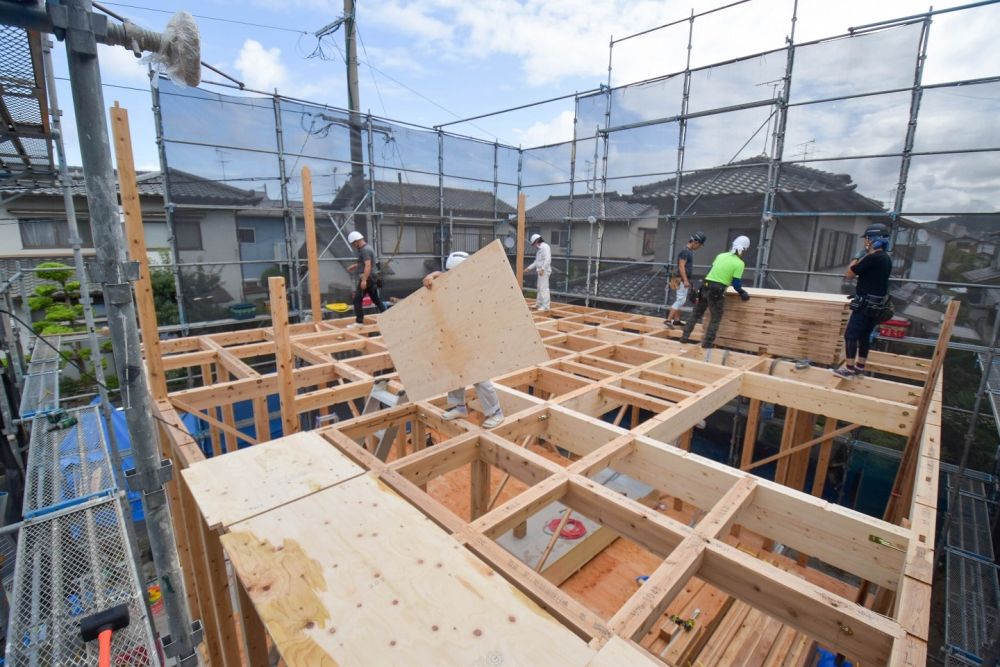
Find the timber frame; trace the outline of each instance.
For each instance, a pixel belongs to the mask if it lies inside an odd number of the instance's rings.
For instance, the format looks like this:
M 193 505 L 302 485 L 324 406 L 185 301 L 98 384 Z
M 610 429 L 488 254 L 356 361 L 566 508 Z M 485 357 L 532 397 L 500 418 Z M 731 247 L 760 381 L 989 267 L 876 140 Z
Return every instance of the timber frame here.
M 594 648 L 636 645 L 691 577 L 696 577 L 834 650 L 864 664 L 920 667 L 926 663 L 940 447 L 942 361 L 958 306 L 952 302 L 931 360 L 872 352 L 868 367 L 879 377 L 842 380 L 824 370 L 777 358 L 681 345 L 657 318 L 562 304 L 534 317 L 550 360 L 494 379 L 506 419 L 498 428 L 484 432 L 474 420 L 443 421 L 444 396 L 362 415 L 357 408 L 380 379 L 401 390 L 375 318 L 369 317 L 362 328 L 347 329 L 347 320 L 323 321 L 315 281 L 317 271 L 312 247 L 311 322 L 290 325 L 283 278 L 270 279 L 272 327 L 169 340 L 159 340 L 137 198 L 123 196 L 130 257 L 143 268 L 135 286 L 149 384 L 160 426 L 162 454 L 182 473 L 208 458 L 180 418 L 186 412 L 207 423 L 212 458 L 272 440 L 267 397 L 279 396 L 283 437 L 290 436 L 332 410 L 350 411 L 354 418 L 313 430 L 366 475 L 375 477 L 423 513 L 461 545 Z M 495 539 L 556 500 L 659 557 L 661 564 L 610 619 L 600 617 L 544 576 L 500 546 Z M 176 474 L 167 489 L 190 609 L 205 625 L 204 657 L 213 665 L 268 665 L 268 634 L 246 588 L 228 570 L 218 522 L 206 520 L 192 491 L 190 474 Z M 834 436 L 861 425 L 906 437 L 907 444 L 884 521 L 820 500 Z M 741 397 L 750 400 L 740 470 L 689 453 L 692 429 L 717 410 Z M 761 535 L 768 548 L 779 542 L 798 553 L 801 566 L 811 557 L 860 580 L 856 599 L 848 599 L 739 549 L 739 534 Z M 755 436 L 762 402 L 787 408 L 775 483 L 753 475 Z M 682 507 L 695 508 L 694 520 L 686 524 L 595 482 L 594 475 L 607 467 L 645 483 Z M 469 516 L 460 517 L 422 489 L 432 478 L 469 465 Z M 527 489 L 496 506 L 489 482 L 493 467 L 522 482 Z M 183 369 L 201 376 L 201 386 L 168 393 L 166 373 Z M 254 436 L 237 426 L 235 404 L 252 403 Z M 374 456 L 375 438 L 399 425 L 389 457 Z M 559 464 L 526 448 L 529 441 L 546 442 L 560 457 Z M 119 170 L 123 194 L 134 189 L 135 175 L 129 166 Z M 129 135 L 126 116 L 112 118 L 116 142 Z M 811 489 L 804 489 L 812 447 L 819 449 Z M 260 359 L 277 370 L 262 374 L 247 361 Z M 843 306 L 831 303 L 831 319 L 842 319 Z M 821 435 L 816 436 L 817 417 L 825 418 Z M 311 184 L 307 167 L 303 172 L 304 191 Z M 780 356 L 780 339 L 767 351 Z
M 722 350 L 707 351 L 671 340 L 655 319 L 556 303 L 550 312 L 534 316 L 551 358 L 543 364 L 494 379 L 507 419 L 495 430 L 484 432 L 472 421 L 443 422 L 444 396 L 363 415 L 313 431 L 422 511 L 460 543 L 595 648 L 616 635 L 632 643 L 643 636 L 682 587 L 695 576 L 863 664 L 922 665 L 926 656 L 940 433 L 940 376 L 932 361 L 873 352 L 871 361 L 880 377 L 844 381 L 821 368 L 796 368 L 793 362 Z M 361 329 L 346 329 L 346 320 L 289 325 L 279 305 L 274 327 L 163 341 L 156 356 L 146 355 L 151 375 L 190 367 L 203 375 L 205 385 L 156 396 L 165 453 L 180 470 L 206 458 L 179 418 L 185 411 L 207 422 L 214 455 L 269 439 L 266 397 L 281 394 L 282 422 L 296 430 L 313 415 L 341 405 L 355 412 L 377 379 L 395 380 L 392 364 L 373 317 Z M 663 558 L 662 564 L 611 620 L 600 618 L 494 541 L 555 500 Z M 190 601 L 205 621 L 211 664 L 239 664 L 243 653 L 255 665 L 264 653 L 264 629 L 247 601 L 235 627 L 227 577 L 216 525 L 207 525 L 180 474 L 170 489 Z M 901 483 L 897 505 L 905 509 L 889 523 L 819 500 L 834 436 L 861 425 L 912 438 L 915 475 Z M 689 453 L 691 428 L 739 396 L 749 400 L 754 421 L 762 401 L 788 407 L 776 483 Z M 733 535 L 746 530 L 824 562 L 878 588 L 859 605 L 740 550 Z M 688 526 L 594 482 L 592 474 L 610 466 L 697 510 L 698 522 Z M 471 516 L 460 517 L 422 490 L 430 479 L 470 464 Z M 491 466 L 525 483 L 529 488 L 511 500 L 491 508 L 488 483 Z M 373 455 L 374 436 L 390 424 L 406 425 L 387 463 Z M 243 434 L 234 423 L 234 403 L 252 401 L 259 439 Z M 522 447 L 525 437 L 551 443 L 567 457 L 563 466 Z M 813 487 L 802 492 L 811 448 L 820 448 Z M 272 358 L 278 371 L 261 375 L 243 361 Z M 748 437 L 740 467 L 754 468 L 752 441 Z M 437 435 L 435 447 L 425 447 L 427 431 Z M 816 416 L 825 416 L 823 431 L 816 436 Z M 631 430 L 618 426 L 629 409 Z M 284 294 L 278 277 L 272 295 Z M 613 424 L 600 417 L 617 413 Z

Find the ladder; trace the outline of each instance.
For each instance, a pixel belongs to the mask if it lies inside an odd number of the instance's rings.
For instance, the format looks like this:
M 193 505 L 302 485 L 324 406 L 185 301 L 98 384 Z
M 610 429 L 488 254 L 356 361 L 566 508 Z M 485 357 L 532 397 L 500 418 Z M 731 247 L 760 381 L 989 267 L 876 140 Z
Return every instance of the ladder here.
M 395 394 L 388 390 L 388 380 L 377 380 L 374 384 L 369 395 L 366 400 L 362 411 L 363 415 L 372 413 L 406 403 L 408 399 L 404 389 Z M 378 439 L 375 449 L 374 454 L 379 460 L 386 461 L 398 431 L 398 425 L 390 424 L 386 428 L 374 433 Z

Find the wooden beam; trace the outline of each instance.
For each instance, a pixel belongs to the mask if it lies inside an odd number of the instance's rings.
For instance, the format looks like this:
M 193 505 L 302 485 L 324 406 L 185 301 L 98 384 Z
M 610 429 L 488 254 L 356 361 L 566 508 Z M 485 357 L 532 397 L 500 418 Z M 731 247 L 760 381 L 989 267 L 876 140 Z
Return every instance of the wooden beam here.
M 176 408 L 188 413 L 197 418 L 205 421 L 236 439 L 245 441 L 252 445 L 258 444 L 258 440 L 246 434 L 241 432 L 233 426 L 225 423 L 210 415 L 200 411 L 193 407 L 176 398 L 170 400 Z
M 833 434 L 837 429 L 838 420 L 831 417 L 825 417 L 824 430 L 823 434 L 824 438 L 821 443 L 819 454 L 817 460 L 814 476 L 812 491 L 812 495 L 818 497 L 822 497 L 832 452 L 833 438 Z
M 835 438 L 856 429 L 861 428 L 856 424 L 852 424 L 828 432 L 826 431 L 820 436 L 812 439 L 771 456 L 753 462 L 748 465 L 741 466 L 741 470 L 748 471 L 805 450 L 809 449 L 818 444 L 830 442 Z M 836 420 L 829 418 L 828 423 L 836 424 Z
M 303 205 L 304 229 L 307 253 L 307 266 L 309 274 L 309 286 L 310 302 L 313 322 L 321 322 L 323 318 L 321 309 L 320 272 L 318 261 L 317 241 L 312 191 L 311 171 L 308 165 L 302 167 L 302 173 L 301 177 Z
M 526 195 L 523 191 L 518 194 L 517 211 L 516 250 L 515 268 L 518 287 L 523 290 L 524 276 L 524 256 L 527 239 L 525 235 L 525 217 Z
M 167 396 L 166 379 L 159 342 L 159 335 L 141 213 L 127 110 L 118 106 L 117 101 L 111 111 L 121 201 L 125 217 L 125 233 L 127 238 L 129 258 L 139 264 L 139 276 L 134 285 L 136 304 L 146 362 L 150 391 L 156 401 Z
M 283 434 L 287 436 L 300 430 L 298 414 L 295 407 L 296 395 L 296 387 L 294 377 L 294 361 L 288 331 L 289 322 L 288 315 L 287 297 L 284 277 L 274 276 L 268 280 L 276 353 L 275 351 L 278 379 L 278 391 L 281 407 Z
M 749 470 L 749 465 L 753 459 L 759 425 L 761 405 L 761 401 L 757 399 L 750 399 L 748 408 L 746 426 L 745 424 L 741 458 L 741 470 Z

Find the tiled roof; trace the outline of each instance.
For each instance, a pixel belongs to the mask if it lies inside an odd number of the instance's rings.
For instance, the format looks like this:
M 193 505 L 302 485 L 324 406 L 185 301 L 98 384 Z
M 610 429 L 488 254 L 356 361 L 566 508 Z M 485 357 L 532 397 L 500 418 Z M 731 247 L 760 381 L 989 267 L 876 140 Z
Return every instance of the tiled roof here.
M 836 174 L 793 163 L 782 163 L 780 167 L 776 209 L 786 211 L 848 211 L 869 212 L 884 211 L 882 204 L 856 193 L 856 186 L 848 174 Z M 768 166 L 766 157 L 759 156 L 727 165 L 685 173 L 682 177 L 680 194 L 682 203 L 695 201 L 695 207 L 716 212 L 717 205 L 710 200 L 730 197 L 730 202 L 723 208 L 731 210 L 744 206 L 760 205 L 763 195 L 767 192 Z M 672 200 L 676 186 L 676 178 L 634 187 L 629 200 L 643 202 Z
M 628 220 L 657 214 L 656 209 L 647 203 L 636 203 L 628 201 L 615 192 L 605 194 L 604 200 L 605 220 Z M 536 222 L 549 221 L 561 222 L 570 216 L 569 195 L 563 196 L 552 196 L 537 205 L 526 211 L 526 219 Z M 600 210 L 600 203 L 592 200 L 590 196 L 575 196 L 573 203 L 573 217 L 578 218 L 593 214 Z
M 254 205 L 262 200 L 263 196 L 251 190 L 245 190 L 223 183 L 213 181 L 185 172 L 171 169 L 170 173 L 172 202 L 179 203 L 222 205 Z M 162 198 L 164 193 L 163 180 L 160 172 L 138 172 L 137 179 L 137 187 L 141 197 L 155 197 Z M 86 197 L 86 189 L 82 170 L 78 168 L 70 168 L 71 186 L 74 197 Z M 26 192 L 31 195 L 62 197 L 62 187 L 58 185 L 36 187 Z M 24 192 L 22 187 L 17 192 Z
M 396 213 L 402 208 L 406 213 L 427 213 L 435 215 L 439 212 L 439 189 L 437 185 L 427 185 L 391 182 L 392 181 L 375 181 L 375 196 L 376 208 L 387 213 Z M 493 216 L 494 202 L 492 191 L 444 187 L 444 203 L 446 211 L 452 210 L 467 215 Z M 358 189 L 362 192 L 356 192 L 350 180 L 341 189 L 332 203 L 321 207 L 336 210 L 343 210 L 354 207 L 368 189 L 367 181 Z M 517 211 L 514 207 L 502 200 L 497 200 L 497 214 L 502 216 Z

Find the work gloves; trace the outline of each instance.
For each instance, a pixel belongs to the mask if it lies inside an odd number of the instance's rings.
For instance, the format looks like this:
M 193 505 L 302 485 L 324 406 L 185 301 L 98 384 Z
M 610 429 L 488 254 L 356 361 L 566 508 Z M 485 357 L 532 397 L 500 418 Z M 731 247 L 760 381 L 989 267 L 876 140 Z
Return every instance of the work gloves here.
M 745 290 L 741 289 L 739 293 L 740 298 L 744 301 L 749 301 L 750 297 L 749 293 Z

